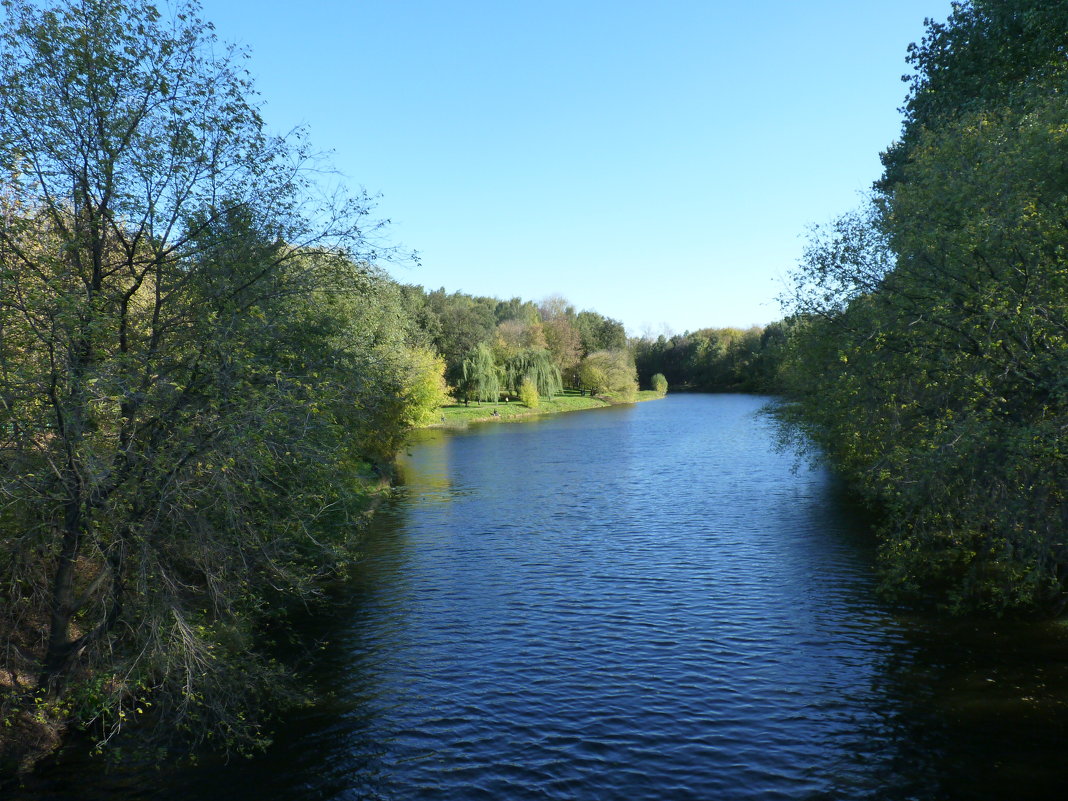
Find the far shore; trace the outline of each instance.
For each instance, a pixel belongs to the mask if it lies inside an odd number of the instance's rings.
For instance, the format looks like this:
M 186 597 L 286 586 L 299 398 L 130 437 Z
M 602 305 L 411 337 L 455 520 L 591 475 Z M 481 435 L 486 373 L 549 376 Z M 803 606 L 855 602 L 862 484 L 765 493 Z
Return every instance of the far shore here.
M 591 409 L 659 399 L 665 396 L 652 390 L 640 391 L 632 401 L 620 401 L 606 395 L 592 396 L 588 394 L 581 395 L 575 390 L 568 390 L 550 399 L 542 397 L 536 408 L 530 408 L 514 397 L 494 404 L 489 402 L 454 403 L 441 407 L 438 413 L 439 419 L 423 428 L 462 428 L 472 423 L 485 422 L 498 422 L 538 416 Z

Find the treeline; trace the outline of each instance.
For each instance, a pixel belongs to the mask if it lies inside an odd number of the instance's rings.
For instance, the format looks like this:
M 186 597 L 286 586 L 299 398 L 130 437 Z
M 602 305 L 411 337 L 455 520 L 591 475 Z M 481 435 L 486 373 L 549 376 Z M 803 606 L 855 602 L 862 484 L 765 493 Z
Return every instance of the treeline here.
M 517 396 L 522 379 L 531 376 L 541 395 L 553 395 L 563 387 L 607 395 L 619 401 L 633 400 L 639 387 L 652 388 L 659 373 L 673 389 L 699 391 L 777 392 L 781 386 L 780 376 L 790 324 L 782 322 L 748 328 L 708 328 L 668 337 L 628 338 L 623 323 L 590 310 L 579 311 L 564 298 L 554 295 L 537 302 L 515 298 L 506 301 L 441 290 L 427 291 L 417 286 L 401 286 L 405 312 L 423 333 L 425 346 L 443 356 L 447 382 L 459 401 L 492 400 L 501 395 Z
M 797 276 L 791 306 L 795 329 L 784 374 L 793 403 L 785 410 L 869 501 L 882 510 L 881 551 L 885 589 L 894 597 L 930 602 L 956 612 L 1057 614 L 1064 609 L 1068 579 L 1068 166 L 1068 3 L 1043 0 L 976 0 L 955 4 L 947 22 L 928 21 L 926 36 L 908 51 L 912 74 L 901 138 L 883 154 L 884 171 L 868 206 L 817 231 Z
M 754 326 L 748 329 L 728 328 L 708 328 L 685 334 L 635 340 L 633 345 L 638 374 L 644 386 L 656 374 L 662 374 L 673 389 L 713 392 L 745 392 L 774 393 L 781 389 L 780 370 L 785 355 L 789 324 L 776 322 L 764 327 Z
M 457 400 L 465 402 L 497 401 L 501 396 L 516 397 L 526 380 L 540 396 L 553 396 L 566 387 L 607 395 L 619 401 L 633 400 L 638 388 L 633 360 L 623 323 L 590 310 L 578 311 L 561 296 L 551 296 L 537 303 L 515 297 L 506 301 L 440 289 L 429 292 L 418 286 L 400 286 L 399 290 L 406 315 L 415 322 L 426 345 L 443 358 L 444 376 Z

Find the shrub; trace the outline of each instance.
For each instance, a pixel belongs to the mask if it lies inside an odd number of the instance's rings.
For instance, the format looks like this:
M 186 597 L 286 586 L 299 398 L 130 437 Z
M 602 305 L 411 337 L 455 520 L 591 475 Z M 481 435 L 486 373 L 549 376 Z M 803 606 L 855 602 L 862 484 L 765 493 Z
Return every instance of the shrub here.
M 519 398 L 522 403 L 529 408 L 533 409 L 538 407 L 540 399 L 537 387 L 533 381 L 529 378 L 524 378 L 521 383 L 519 390 Z

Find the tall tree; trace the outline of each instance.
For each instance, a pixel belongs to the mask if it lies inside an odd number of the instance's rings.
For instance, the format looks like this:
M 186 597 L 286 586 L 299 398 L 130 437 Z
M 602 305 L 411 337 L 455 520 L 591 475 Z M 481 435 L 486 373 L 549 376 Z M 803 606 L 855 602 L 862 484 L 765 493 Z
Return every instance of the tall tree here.
M 513 354 L 504 364 L 505 387 L 517 396 L 524 381 L 529 381 L 537 391 L 537 393 L 551 398 L 562 391 L 562 380 L 560 372 L 553 362 L 550 352 L 543 348 L 526 348 Z
M 345 374 L 336 365 L 360 363 L 359 347 L 344 335 L 346 310 L 316 295 L 359 294 L 379 279 L 359 254 L 366 204 L 360 197 L 339 205 L 316 205 L 302 166 L 309 157 L 303 142 L 267 136 L 238 53 L 219 45 L 191 2 L 165 16 L 144 0 L 83 0 L 53 3 L 5 0 L 0 33 L 0 172 L 6 177 L 0 207 L 0 451 L 0 554 L 3 666 L 10 676 L 36 675 L 35 692 L 62 698 L 76 682 L 111 730 L 146 696 L 154 697 L 161 728 L 238 744 L 255 741 L 257 716 L 243 702 L 280 675 L 251 639 L 268 595 L 303 591 L 340 541 L 314 536 L 307 521 L 343 518 L 345 492 L 331 472 L 357 459 L 342 436 L 355 411 L 394 388 Z
M 584 387 L 590 390 L 591 394 L 610 394 L 619 400 L 628 402 L 635 399 L 638 389 L 637 374 L 631 354 L 625 350 L 602 350 L 590 354 L 584 358 L 578 369 L 579 380 Z
M 495 403 L 499 400 L 501 388 L 501 372 L 491 348 L 485 343 L 479 343 L 462 362 L 462 378 L 461 391 L 465 399 L 474 398 L 479 401 L 491 401 Z
M 1068 44 L 1068 3 L 1045 0 L 969 0 L 954 3 L 947 21 L 926 20 L 926 33 L 920 42 L 909 46 L 907 60 L 914 72 L 903 78 L 909 85 L 902 135 L 883 155 L 884 174 L 878 186 L 887 191 L 903 178 L 902 171 L 922 132 L 954 121 L 964 114 L 1013 102 L 1020 87 L 1043 82 L 1062 71 Z
M 575 325 L 576 311 L 562 296 L 554 295 L 543 299 L 539 305 L 539 309 L 546 346 L 552 355 L 554 364 L 564 377 L 573 372 L 584 354 L 581 335 Z
M 867 212 L 845 218 L 815 240 L 799 273 L 793 360 L 786 367 L 802 425 L 871 501 L 887 511 L 881 534 L 885 587 L 897 596 L 927 599 L 953 611 L 1058 611 L 1068 602 L 1068 555 L 1062 535 L 1068 520 L 1068 485 L 1061 433 L 1068 422 L 1068 398 L 1063 377 L 1068 369 L 1068 287 L 1065 280 L 1068 178 L 1059 155 L 1065 149 L 1068 29 L 1067 6 L 1023 0 L 977 0 L 956 5 L 947 23 L 928 22 L 928 36 L 910 52 L 917 72 L 907 106 L 904 137 L 889 153 L 879 190 Z

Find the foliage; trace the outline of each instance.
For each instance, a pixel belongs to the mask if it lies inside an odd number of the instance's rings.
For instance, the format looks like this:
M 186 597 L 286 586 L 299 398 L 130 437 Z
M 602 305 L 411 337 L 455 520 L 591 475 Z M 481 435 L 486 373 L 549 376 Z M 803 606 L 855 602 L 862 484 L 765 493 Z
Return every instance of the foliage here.
M 656 373 L 651 377 L 650 384 L 653 391 L 660 395 L 665 395 L 668 390 L 668 382 L 665 376 L 661 373 Z
M 365 495 L 353 477 L 360 464 L 385 457 L 421 401 L 411 372 L 421 357 L 383 364 L 383 356 L 402 336 L 367 298 L 384 286 L 360 225 L 369 208 L 363 197 L 320 204 L 302 166 L 309 157 L 302 140 L 266 136 L 239 57 L 220 45 L 189 4 L 164 17 L 149 2 L 102 0 L 43 4 L 5 0 L 0 45 L 0 303 L 0 659 L 13 690 L 2 698 L 5 713 L 44 696 L 55 710 L 78 710 L 106 740 L 150 704 L 156 734 L 242 751 L 261 743 L 265 711 L 295 697 L 289 673 L 270 658 L 266 624 L 284 599 L 313 599 L 320 579 L 349 560 Z
M 509 319 L 498 324 L 494 344 L 494 350 L 498 362 L 504 363 L 514 358 L 521 352 L 535 350 L 542 350 L 546 349 L 546 343 L 540 322 L 529 323 L 514 319 Z
M 448 388 L 444 378 L 445 364 L 444 358 L 429 349 L 418 347 L 409 350 L 404 354 L 407 372 L 402 395 L 407 404 L 406 427 L 421 427 L 435 419 L 437 409 L 447 402 L 449 397 Z
M 619 401 L 628 402 L 636 398 L 638 390 L 637 375 L 631 355 L 625 350 L 602 350 L 588 355 L 579 366 L 579 380 L 592 394 L 609 395 Z
M 883 154 L 885 170 L 879 186 L 888 192 L 903 178 L 902 171 L 923 132 L 955 121 L 962 115 L 1015 104 L 1022 97 L 1016 90 L 1027 85 L 1050 84 L 1063 69 L 1064 55 L 1068 50 L 1068 4 L 1046 0 L 972 0 L 952 3 L 952 12 L 945 23 L 926 19 L 927 31 L 920 43 L 910 45 L 907 59 L 915 72 L 903 79 L 909 83 L 902 137 Z
M 574 369 L 581 360 L 583 354 L 581 338 L 572 321 L 566 317 L 558 317 L 550 319 L 543 323 L 543 332 L 547 347 L 552 357 L 553 363 L 562 375 Z
M 526 406 L 531 409 L 537 408 L 539 404 L 539 394 L 538 389 L 534 382 L 529 378 L 524 378 L 519 388 L 518 396 L 520 401 Z
M 484 343 L 479 343 L 462 363 L 462 371 L 461 394 L 466 399 L 474 398 L 479 401 L 489 401 L 498 402 L 501 390 L 501 380 L 500 371 L 490 347 Z
M 498 322 L 495 313 L 498 303 L 495 299 L 474 297 L 460 293 L 447 294 L 443 288 L 425 294 L 425 314 L 423 323 L 431 338 L 434 349 L 446 359 L 446 377 L 449 382 L 459 385 L 463 380 L 463 363 L 480 343 L 492 343 Z
M 544 349 L 526 349 L 517 353 L 507 360 L 504 366 L 505 388 L 515 394 L 519 394 L 522 383 L 529 380 L 539 394 L 550 398 L 562 391 L 562 383 L 560 373 L 554 364 L 550 353 Z
M 627 344 L 625 329 L 621 322 L 604 316 L 592 311 L 582 311 L 576 315 L 574 325 L 578 332 L 580 337 L 584 354 L 589 354 L 596 351 L 607 350 L 622 350 L 626 348 Z
M 907 111 L 905 138 L 891 153 L 879 192 L 866 210 L 817 235 L 797 275 L 793 327 L 784 374 L 796 403 L 786 412 L 815 439 L 844 474 L 886 515 L 881 535 L 885 587 L 894 597 L 927 599 L 955 612 L 1058 611 L 1065 604 L 1068 555 L 1062 536 L 1068 522 L 1068 466 L 1062 436 L 1068 417 L 1068 278 L 1064 266 L 1068 243 L 1068 174 L 1059 155 L 1068 144 L 1068 71 L 1063 67 L 1065 7 L 1031 2 L 957 4 L 948 23 L 930 23 L 928 37 L 911 54 L 919 70 Z
M 734 328 L 710 328 L 675 336 L 641 340 L 634 343 L 635 360 L 641 380 L 649 382 L 654 374 L 661 373 L 672 386 L 708 391 L 774 391 L 778 388 L 777 371 L 781 360 L 780 339 L 777 334 L 781 324 L 773 324 L 765 329 L 754 327 L 745 330 Z

